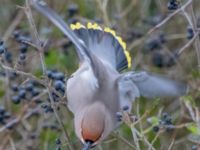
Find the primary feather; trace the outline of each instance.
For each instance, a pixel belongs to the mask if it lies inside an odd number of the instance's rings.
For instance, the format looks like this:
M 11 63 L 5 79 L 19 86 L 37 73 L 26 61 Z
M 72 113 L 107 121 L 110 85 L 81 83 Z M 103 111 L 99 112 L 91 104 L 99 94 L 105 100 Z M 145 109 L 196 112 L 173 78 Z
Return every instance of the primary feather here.
M 109 65 L 115 68 L 116 70 L 121 71 L 124 69 L 132 67 L 131 66 L 131 58 L 129 53 L 126 49 L 126 45 L 125 42 L 123 42 L 122 38 L 116 35 L 115 31 L 107 27 L 103 29 L 98 25 L 95 23 L 93 24 L 89 22 L 86 27 L 80 23 L 78 22 L 75 24 L 71 24 L 70 26 L 74 31 L 79 38 L 84 41 L 87 46 L 89 51 L 90 51 L 97 57 L 108 64 Z

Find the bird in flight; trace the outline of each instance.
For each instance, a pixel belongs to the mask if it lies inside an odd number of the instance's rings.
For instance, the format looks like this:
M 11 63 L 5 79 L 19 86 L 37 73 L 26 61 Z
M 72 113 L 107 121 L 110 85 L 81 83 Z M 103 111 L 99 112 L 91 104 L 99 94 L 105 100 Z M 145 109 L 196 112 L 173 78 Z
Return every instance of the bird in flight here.
M 116 128 L 119 123 L 116 113 L 123 110 L 124 107 L 128 108 L 129 113 L 131 110 L 133 101 L 138 97 L 142 96 L 147 98 L 162 97 L 177 97 L 185 94 L 187 89 L 186 85 L 155 74 L 148 73 L 144 71 L 131 71 L 124 73 L 120 73 L 125 69 L 131 67 L 131 58 L 129 53 L 126 49 L 126 44 L 122 39 L 122 38 L 116 35 L 115 31 L 107 27 L 103 28 L 95 23 L 88 23 L 84 25 L 78 22 L 69 26 L 65 22 L 60 16 L 47 6 L 45 2 L 36 0 L 32 0 L 32 6 L 42 14 L 45 16 L 67 36 L 74 45 L 79 62 L 79 67 L 68 80 L 66 89 L 67 91 L 68 107 L 74 115 L 74 125 L 76 134 L 83 144 L 83 149 L 87 150 L 98 144 L 103 140 Z

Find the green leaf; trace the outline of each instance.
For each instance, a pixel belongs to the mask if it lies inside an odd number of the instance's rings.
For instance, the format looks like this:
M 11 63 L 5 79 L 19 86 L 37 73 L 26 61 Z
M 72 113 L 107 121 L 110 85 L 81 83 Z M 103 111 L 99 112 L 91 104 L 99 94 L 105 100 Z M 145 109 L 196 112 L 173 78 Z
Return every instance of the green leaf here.
M 200 128 L 197 124 L 193 123 L 189 123 L 186 127 L 191 133 L 196 135 L 200 135 Z
M 146 120 L 153 125 L 158 125 L 159 123 L 159 118 L 155 116 L 151 117 Z

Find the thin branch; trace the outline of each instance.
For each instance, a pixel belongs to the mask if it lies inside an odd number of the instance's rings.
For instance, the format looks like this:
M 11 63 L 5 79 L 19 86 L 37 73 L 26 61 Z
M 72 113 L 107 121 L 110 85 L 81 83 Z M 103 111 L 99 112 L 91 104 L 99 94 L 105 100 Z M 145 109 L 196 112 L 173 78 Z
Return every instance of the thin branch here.
M 100 0 L 96 0 L 97 4 L 98 5 L 101 12 L 103 16 L 103 19 L 106 25 L 109 26 L 110 24 L 110 23 L 107 12 L 107 8 L 108 0 L 103 0 L 103 2 Z
M 26 0 L 26 7 L 24 9 L 30 25 L 31 29 L 31 33 L 33 33 L 35 38 L 35 40 L 38 46 L 39 53 L 40 59 L 42 66 L 43 74 L 47 73 L 46 72 L 46 66 L 43 60 L 44 60 L 44 58 L 43 54 L 44 50 L 42 46 L 41 47 L 41 43 L 38 32 L 37 31 L 34 20 L 33 19 L 32 12 L 31 12 L 29 0 Z
M 124 143 L 128 145 L 126 146 L 128 146 L 133 149 L 138 149 L 136 147 L 123 137 L 118 134 L 113 132 L 112 135 L 114 137 L 115 137 Z
M 10 136 L 9 139 L 12 150 L 17 150 L 13 140 Z
M 186 49 L 190 46 L 192 45 L 192 44 L 198 36 L 199 34 L 199 32 L 195 33 L 194 37 L 188 42 L 179 50 L 177 54 L 179 55 Z
M 192 4 L 192 1 L 194 0 L 190 0 L 188 1 L 182 6 L 178 9 L 172 13 L 166 18 L 161 22 L 147 32 L 147 34 L 150 34 L 156 30 L 161 27 L 170 20 L 170 19 L 183 10 L 191 4 Z
M 19 11 L 14 19 L 11 23 L 7 30 L 5 32 L 2 39 L 4 40 L 2 41 L 7 41 L 7 40 L 12 33 L 15 29 L 18 24 L 19 24 L 22 19 L 24 15 L 24 12 L 21 10 L 19 10 Z
M 54 114 L 57 120 L 62 128 L 64 132 L 65 138 L 68 144 L 68 146 L 70 150 L 74 150 L 73 146 L 71 142 L 68 134 L 64 126 L 64 125 L 59 116 L 56 108 L 55 105 L 52 95 L 50 91 L 50 89 L 48 89 L 49 98 L 50 100 L 51 106 L 53 109 Z

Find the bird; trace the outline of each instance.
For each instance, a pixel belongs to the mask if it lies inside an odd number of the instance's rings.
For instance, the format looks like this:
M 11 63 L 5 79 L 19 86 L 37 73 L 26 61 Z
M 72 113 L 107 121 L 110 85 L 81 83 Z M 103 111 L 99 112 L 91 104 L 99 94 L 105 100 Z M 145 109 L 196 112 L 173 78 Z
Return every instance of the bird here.
M 134 71 L 122 72 L 126 69 L 131 67 L 131 57 L 128 50 L 126 48 L 126 44 L 119 35 L 117 36 L 116 32 L 110 28 L 106 27 L 103 28 L 96 23 L 88 22 L 85 26 L 79 22 L 68 26 L 60 16 L 47 5 L 44 1 L 32 0 L 31 3 L 34 8 L 46 17 L 68 37 L 70 41 L 74 44 L 76 53 L 78 58 L 79 66 L 77 70 L 73 73 L 67 81 L 66 90 L 69 110 L 74 114 L 74 124 L 75 132 L 77 136 L 83 144 L 83 150 L 88 150 L 100 143 L 119 125 L 119 121 L 116 116 L 116 113 L 122 111 L 126 107 L 128 112 L 131 111 L 134 100 L 141 96 L 148 98 L 163 97 L 178 97 L 187 93 L 187 85 L 184 83 L 175 81 L 157 74 L 151 73 L 144 71 Z

